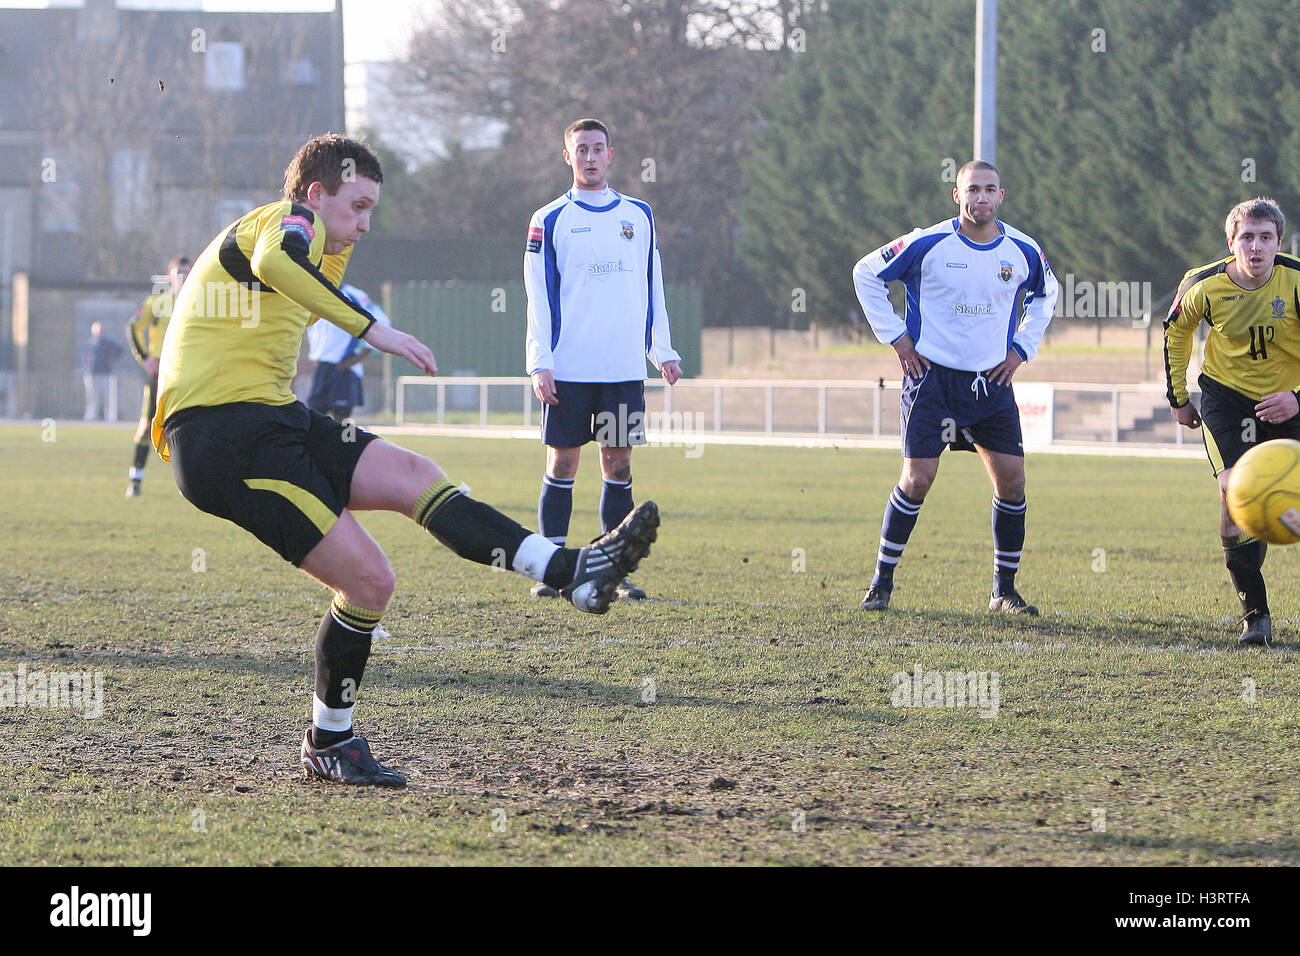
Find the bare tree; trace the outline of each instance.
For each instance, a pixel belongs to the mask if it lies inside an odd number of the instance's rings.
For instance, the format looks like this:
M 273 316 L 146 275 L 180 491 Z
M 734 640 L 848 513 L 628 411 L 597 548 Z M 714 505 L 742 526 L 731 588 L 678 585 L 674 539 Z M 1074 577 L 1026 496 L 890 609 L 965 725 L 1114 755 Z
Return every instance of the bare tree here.
M 799 0 L 746 0 L 729 4 L 708 0 L 487 0 L 445 0 L 414 36 L 401 89 L 421 125 L 463 143 L 476 125 L 495 121 L 505 126 L 500 148 L 484 152 L 452 147 L 447 158 L 424 172 L 419 221 L 440 235 L 511 234 L 522 230 L 530 212 L 566 187 L 570 175 L 561 162 L 562 129 L 579 116 L 598 116 L 610 124 L 615 157 L 610 180 L 616 188 L 652 202 L 674 274 L 705 279 L 727 272 L 732 263 L 733 206 L 741 191 L 740 166 L 755 121 L 755 98 L 794 55 L 789 41 L 815 4 Z

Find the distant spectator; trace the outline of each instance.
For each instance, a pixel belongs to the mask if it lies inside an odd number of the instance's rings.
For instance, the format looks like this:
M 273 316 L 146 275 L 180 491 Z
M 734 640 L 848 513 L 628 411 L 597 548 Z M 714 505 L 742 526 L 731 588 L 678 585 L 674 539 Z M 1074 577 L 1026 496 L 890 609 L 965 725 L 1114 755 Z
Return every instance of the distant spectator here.
M 85 392 L 84 420 L 94 420 L 101 417 L 110 421 L 117 410 L 113 394 L 113 370 L 118 357 L 123 351 L 122 347 L 110 340 L 104 338 L 101 322 L 91 324 L 91 334 L 83 376 Z

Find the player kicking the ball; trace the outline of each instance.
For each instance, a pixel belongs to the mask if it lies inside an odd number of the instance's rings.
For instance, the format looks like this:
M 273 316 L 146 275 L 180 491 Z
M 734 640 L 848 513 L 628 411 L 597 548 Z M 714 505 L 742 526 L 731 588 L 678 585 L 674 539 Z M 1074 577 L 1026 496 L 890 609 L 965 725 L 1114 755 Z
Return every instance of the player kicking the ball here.
M 659 522 L 656 505 L 646 501 L 614 529 L 581 550 L 562 548 L 460 491 L 432 461 L 306 408 L 290 391 L 303 334 L 315 315 L 430 373 L 437 373 L 434 355 L 419 339 L 381 324 L 338 290 L 354 244 L 368 231 L 383 180 L 379 160 L 368 145 L 329 133 L 302 145 L 285 172 L 284 199 L 253 210 L 221 232 L 199 256 L 176 301 L 161 354 L 157 411 L 151 428 L 154 448 L 171 463 L 181 493 L 197 508 L 236 523 L 335 593 L 316 635 L 314 716 L 300 748 L 306 775 L 357 784 L 404 786 L 404 777 L 376 762 L 365 739 L 353 733 L 353 709 L 376 628 L 394 591 L 394 576 L 384 553 L 354 517 L 353 511 L 384 510 L 405 514 L 462 557 L 487 565 L 504 566 L 554 587 L 581 611 L 603 614 L 615 598 L 618 585 L 648 553 Z
M 995 166 L 975 160 L 960 168 L 953 194 L 960 215 L 901 237 L 859 260 L 853 274 L 858 298 L 876 337 L 895 349 L 904 374 L 901 402 L 902 474 L 886 505 L 874 577 L 860 607 L 878 612 L 889 608 L 896 569 L 938 469 L 939 457 L 945 448 L 979 451 L 995 491 L 992 503 L 994 574 L 989 610 L 1037 615 L 1014 587 L 1025 536 L 1025 475 L 1020 421 L 1011 381 L 1018 366 L 1034 357 L 1054 308 L 1059 286 L 1037 242 L 995 217 L 1005 195 Z M 895 315 L 888 297 L 888 283 L 897 280 L 907 289 L 905 317 Z M 1017 315 L 1017 299 L 1023 291 L 1024 301 Z
M 1220 533 L 1226 566 L 1243 609 L 1241 644 L 1269 646 L 1273 637 L 1262 566 L 1267 545 L 1237 527 L 1227 509 L 1225 495 L 1233 465 L 1256 443 L 1276 439 L 1300 439 L 1300 299 L 1300 260 L 1278 253 L 1286 219 L 1275 201 L 1262 197 L 1234 205 L 1224 225 L 1231 256 L 1193 269 L 1184 276 L 1164 324 L 1167 395 L 1175 421 L 1191 429 L 1204 424 L 1202 435 L 1211 466 L 1218 480 L 1221 506 Z M 1201 390 L 1200 412 L 1190 401 L 1186 377 L 1196 329 L 1203 319 L 1210 324 L 1199 383 Z

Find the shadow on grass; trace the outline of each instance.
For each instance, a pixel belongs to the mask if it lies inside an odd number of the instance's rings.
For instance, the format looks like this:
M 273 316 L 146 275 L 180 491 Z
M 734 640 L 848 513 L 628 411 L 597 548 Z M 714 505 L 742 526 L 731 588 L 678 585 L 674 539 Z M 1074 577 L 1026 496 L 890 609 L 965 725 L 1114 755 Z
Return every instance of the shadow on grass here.
M 1113 616 L 1104 621 L 1090 622 L 1045 616 L 1036 617 L 939 610 L 915 610 L 899 609 L 866 621 L 872 636 L 887 636 L 891 630 L 897 638 L 948 642 L 1006 640 L 1045 643 L 1065 641 L 1105 645 L 1119 643 L 1171 650 L 1189 647 L 1197 649 L 1250 652 L 1257 649 L 1239 647 L 1233 625 L 1203 620 L 1138 616 L 1118 620 Z M 1296 647 L 1284 645 L 1271 648 L 1269 652 L 1296 653 Z
M 1273 864 L 1294 866 L 1300 863 L 1300 843 L 1293 836 L 1272 846 L 1255 843 L 1225 842 L 1206 838 L 1169 837 L 1152 834 L 1083 833 L 1068 835 L 1071 842 L 1085 844 L 1088 848 L 1098 850 L 1122 849 L 1139 850 L 1173 850 L 1197 857 L 1188 861 L 1190 865 L 1229 861 L 1238 864 L 1242 863 Z
M 864 724 L 894 725 L 902 719 L 897 711 L 889 706 L 887 696 L 882 698 L 882 706 L 876 710 L 850 706 L 844 702 L 830 698 L 818 703 L 792 699 L 787 702 L 766 702 L 689 694 L 666 693 L 658 690 L 650 698 L 649 687 L 630 684 L 611 684 L 595 680 L 539 677 L 520 672 L 448 670 L 426 671 L 418 665 L 407 664 L 400 675 L 390 675 L 388 686 L 455 687 L 467 693 L 515 696 L 615 706 L 666 708 L 702 708 L 727 712 L 740 712 L 758 715 L 777 715 L 813 709 L 825 717 L 849 720 Z
M 792 710 L 814 708 L 824 716 L 863 723 L 893 725 L 901 719 L 885 697 L 879 710 L 851 707 L 838 700 L 770 702 L 657 692 L 635 684 L 614 684 L 593 680 L 537 677 L 524 671 L 458 670 L 407 661 L 393 667 L 382 682 L 389 691 L 451 687 L 468 694 L 497 695 L 597 704 L 606 706 L 685 707 L 768 715 L 786 714 Z M 0 653 L 0 660 L 26 661 L 29 670 L 64 671 L 106 670 L 107 693 L 113 691 L 114 662 L 127 669 L 158 669 L 172 673 L 174 681 L 188 681 L 192 675 L 252 677 L 278 683 L 291 682 L 310 683 L 312 662 L 299 651 L 243 656 L 235 654 L 167 655 L 151 652 L 140 654 L 125 653 L 74 658 L 29 652 L 9 658 Z M 201 685 L 193 683 L 196 696 Z

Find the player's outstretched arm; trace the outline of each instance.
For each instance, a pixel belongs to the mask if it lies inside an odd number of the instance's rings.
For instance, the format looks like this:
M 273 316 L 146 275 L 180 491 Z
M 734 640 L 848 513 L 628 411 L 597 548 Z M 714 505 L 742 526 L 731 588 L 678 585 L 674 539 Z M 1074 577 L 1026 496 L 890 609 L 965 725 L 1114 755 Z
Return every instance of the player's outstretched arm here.
M 430 375 L 437 375 L 437 366 L 432 351 L 415 337 L 375 321 L 362 337 L 367 342 L 378 350 L 404 358 Z

